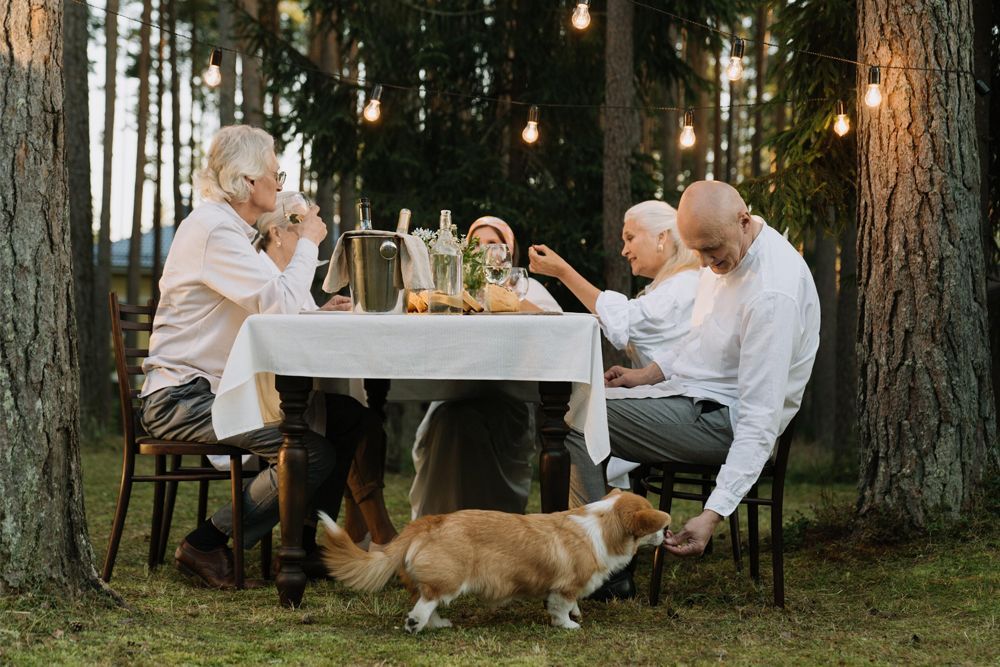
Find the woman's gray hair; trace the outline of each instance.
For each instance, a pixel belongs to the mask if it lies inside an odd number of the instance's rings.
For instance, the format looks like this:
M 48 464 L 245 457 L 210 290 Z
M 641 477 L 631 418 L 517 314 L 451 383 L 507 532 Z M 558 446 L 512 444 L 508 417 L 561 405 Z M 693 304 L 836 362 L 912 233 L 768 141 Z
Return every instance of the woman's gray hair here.
M 285 206 L 292 198 L 299 197 L 301 193 L 294 191 L 282 191 L 277 194 L 275 210 L 265 213 L 258 217 L 256 224 L 258 235 L 254 245 L 259 250 L 266 249 L 269 242 L 268 236 L 271 229 L 276 228 L 283 230 L 288 228 L 293 222 L 285 215 Z
M 274 138 L 263 130 L 246 125 L 235 125 L 222 128 L 213 138 L 208 154 L 206 166 L 195 175 L 195 186 L 205 200 L 236 203 L 247 201 L 252 193 L 247 179 L 255 180 L 267 174 L 272 168 L 270 160 L 274 153 Z
M 653 241 L 661 234 L 665 232 L 670 235 L 676 249 L 674 256 L 667 260 L 653 280 L 652 287 L 668 277 L 685 270 L 696 269 L 700 268 L 700 262 L 696 254 L 685 246 L 680 239 L 677 227 L 677 211 L 672 207 L 664 202 L 657 200 L 648 200 L 633 206 L 627 210 L 624 216 L 625 221 L 632 220 L 641 228 L 647 232 Z

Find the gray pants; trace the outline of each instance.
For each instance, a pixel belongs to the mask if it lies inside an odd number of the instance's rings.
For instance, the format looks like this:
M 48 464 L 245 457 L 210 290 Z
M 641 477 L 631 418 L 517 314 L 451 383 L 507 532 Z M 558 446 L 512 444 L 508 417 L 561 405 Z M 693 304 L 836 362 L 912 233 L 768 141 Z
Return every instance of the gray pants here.
M 156 391 L 142 400 L 141 421 L 147 433 L 155 438 L 206 443 L 218 443 L 212 424 L 211 408 L 215 397 L 206 378 L 200 378 L 186 384 Z M 272 465 L 244 484 L 243 505 L 243 540 L 245 548 L 251 548 L 278 523 L 278 490 L 276 469 Z M 334 447 L 322 436 L 313 432 L 307 432 L 302 439 L 307 452 L 307 497 L 312 498 L 315 492 L 332 473 L 336 460 Z M 221 444 L 236 446 L 274 463 L 284 437 L 275 425 L 224 439 Z M 231 536 L 233 532 L 232 505 L 227 503 L 210 518 L 213 523 L 221 532 Z
M 619 399 L 607 401 L 607 414 L 612 454 L 623 459 L 648 464 L 667 461 L 708 464 L 724 463 L 733 438 L 728 408 L 712 403 L 703 403 L 685 396 L 663 398 Z M 572 429 L 565 442 L 571 457 L 570 508 L 598 500 L 607 492 L 603 468 L 593 462 L 587 450 L 583 434 Z

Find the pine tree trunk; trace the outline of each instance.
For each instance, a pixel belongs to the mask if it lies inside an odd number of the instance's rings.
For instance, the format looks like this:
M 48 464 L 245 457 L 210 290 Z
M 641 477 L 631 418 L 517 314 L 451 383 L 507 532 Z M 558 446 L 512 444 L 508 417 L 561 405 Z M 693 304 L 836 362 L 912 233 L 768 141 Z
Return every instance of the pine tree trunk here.
M 318 12 L 314 46 L 318 60 L 317 64 L 322 71 L 331 74 L 340 72 L 341 64 L 336 13 L 323 11 Z M 325 171 L 315 159 L 312 166 L 317 178 L 315 200 L 320 209 L 320 214 L 328 228 L 327 237 L 320 243 L 320 256 L 325 257 L 332 255 L 335 239 L 334 231 L 335 191 L 334 175 Z
M 137 111 L 137 143 L 133 206 L 129 258 L 127 296 L 129 304 L 137 304 L 139 299 L 141 272 L 141 227 L 143 208 L 143 191 L 145 182 L 146 146 L 148 127 L 150 88 L 149 76 L 151 63 L 150 40 L 151 0 L 144 0 L 140 33 L 140 53 L 138 65 L 139 87 L 139 97 Z
M 679 188 L 679 178 L 681 170 L 681 150 L 678 143 L 682 113 L 669 113 L 661 114 L 663 138 L 662 157 L 662 169 L 665 194 L 669 196 L 676 194 Z M 679 108 L 683 106 L 682 89 L 677 78 L 671 78 L 666 85 L 666 93 L 665 106 Z M 671 48 L 676 48 L 680 36 L 676 27 L 672 23 L 668 30 Z
M 0 2 L 0 52 L 8 55 L 0 72 L 0 109 L 4 110 L 0 136 L 0 190 L 0 286 L 0 328 L 3 334 L 0 374 L 0 518 L 0 597 L 41 589 L 74 596 L 99 586 L 86 526 L 79 454 L 79 381 L 66 164 L 63 86 L 63 1 L 37 0 L 33 2 Z
M 177 24 L 177 5 L 176 0 L 167 0 L 169 43 L 170 54 L 168 63 L 170 72 L 171 122 L 172 162 L 172 181 L 173 223 L 175 227 L 179 225 L 184 216 L 184 207 L 181 192 L 181 142 L 180 127 L 181 123 L 180 100 L 180 76 L 178 64 L 177 39 L 174 35 Z
M 703 35 L 692 35 L 688 43 L 689 63 L 699 80 L 694 96 L 694 102 L 692 106 L 697 107 L 694 114 L 694 128 L 696 139 L 694 146 L 690 149 L 692 160 L 691 181 L 705 180 L 707 172 L 707 156 L 708 148 L 711 144 L 709 119 L 711 112 L 706 109 L 709 105 L 709 94 L 705 86 L 709 79 L 708 52 Z
M 152 231 L 153 237 L 153 251 L 151 277 L 151 288 L 150 292 L 156 301 L 159 297 L 158 284 L 161 271 L 162 233 L 162 202 L 163 142 L 164 61 L 166 41 L 166 36 L 162 31 L 158 31 L 156 78 L 156 106 L 157 112 L 154 136 L 155 148 L 155 168 Z M 165 0 L 161 0 L 158 11 L 160 23 L 167 23 L 164 19 Z
M 720 180 L 724 178 L 724 163 L 722 147 L 723 130 L 722 117 L 722 82 L 723 78 L 722 55 L 718 48 L 713 55 L 715 62 L 714 67 L 713 86 L 715 94 L 714 101 L 715 108 L 713 112 L 712 122 L 712 171 L 713 179 Z
M 253 55 L 255 52 L 249 39 L 243 39 L 242 43 L 243 53 L 248 55 L 241 56 L 242 68 L 242 92 L 243 98 L 242 107 L 244 123 L 257 127 L 263 127 L 264 122 L 263 105 L 263 79 L 259 60 Z M 259 0 L 242 0 L 242 6 L 251 19 L 258 20 L 260 12 Z
M 754 59 L 755 71 L 755 106 L 753 112 L 753 123 L 754 129 L 751 139 L 751 177 L 758 178 L 762 172 L 761 166 L 762 162 L 761 148 L 764 135 L 764 109 L 762 105 L 764 92 L 767 54 L 766 45 L 768 12 L 767 3 L 759 3 L 755 19 L 755 55 Z
M 64 7 L 64 61 L 66 78 L 65 109 L 73 111 L 65 114 L 67 141 L 66 145 L 69 186 L 69 208 L 73 247 L 73 269 L 76 303 L 76 319 L 78 324 L 79 358 L 81 385 L 81 422 L 88 431 L 92 430 L 98 419 L 103 417 L 106 406 L 102 400 L 107 375 L 101 366 L 97 348 L 103 340 L 98 334 L 97 327 L 103 322 L 95 319 L 95 279 L 93 229 L 93 210 L 91 192 L 90 147 L 88 98 L 89 94 L 87 49 L 88 35 L 88 11 L 86 6 L 68 2 Z
M 983 255 L 978 215 L 980 179 L 974 120 L 974 85 L 971 76 L 882 68 L 882 106 L 869 110 L 859 98 L 859 369 L 860 515 L 890 517 L 902 531 L 926 528 L 931 521 L 951 519 L 972 508 L 989 459 L 996 460 L 997 435 L 990 369 Z M 859 1 L 858 59 L 886 65 L 972 69 L 972 1 L 956 0 L 945 5 L 927 0 L 883 0 Z M 863 94 L 865 72 L 861 71 L 858 91 Z
M 853 222 L 841 233 L 840 242 L 839 283 L 837 315 L 837 348 L 836 409 L 833 467 L 836 473 L 855 472 L 857 464 L 857 443 L 856 438 L 858 381 L 857 376 L 858 296 L 857 273 L 857 227 Z
M 816 440 L 824 449 L 833 450 L 836 412 L 830 408 L 835 404 L 838 387 L 836 383 L 837 375 L 836 339 L 837 323 L 837 292 L 836 275 L 837 241 L 819 229 L 816 236 L 813 271 L 821 309 L 821 325 L 819 345 L 810 382 L 812 394 L 813 425 Z
M 235 107 L 236 73 L 235 61 L 236 56 L 232 51 L 224 50 L 221 68 L 222 80 L 218 88 L 219 94 L 219 104 L 220 124 L 224 127 L 235 123 Z M 235 45 L 234 33 L 233 0 L 218 0 L 218 13 L 217 18 L 220 44 L 227 49 L 232 49 Z
M 631 276 L 628 266 L 621 258 L 622 243 L 621 234 L 624 214 L 631 204 L 631 158 L 639 140 L 639 121 L 636 112 L 616 109 L 604 112 L 603 173 L 603 214 L 604 288 L 627 294 L 631 292 Z M 609 107 L 629 107 L 635 104 L 633 50 L 633 30 L 634 6 L 627 0 L 609 0 L 607 6 L 607 33 L 605 49 L 605 100 Z M 604 347 L 606 365 L 619 364 L 625 361 L 623 354 L 605 342 Z

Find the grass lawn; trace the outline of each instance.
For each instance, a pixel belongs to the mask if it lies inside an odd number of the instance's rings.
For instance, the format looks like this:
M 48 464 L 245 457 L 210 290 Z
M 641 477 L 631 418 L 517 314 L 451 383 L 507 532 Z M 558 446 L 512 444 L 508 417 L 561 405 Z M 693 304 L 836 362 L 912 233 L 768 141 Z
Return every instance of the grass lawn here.
M 494 609 L 463 597 L 441 614 L 455 622 L 456 628 L 407 636 L 400 627 L 409 607 L 407 594 L 395 583 L 378 594 L 355 594 L 330 581 L 309 585 L 301 610 L 279 609 L 274 588 L 237 592 L 219 592 L 194 587 L 169 564 L 150 573 L 145 566 L 151 499 L 151 485 L 137 485 L 112 583 L 128 604 L 125 608 L 94 600 L 60 600 L 40 596 L 0 599 L 0 664 L 241 663 L 326 664 L 704 664 L 1000 664 L 1000 557 L 1000 531 L 990 528 L 887 547 L 871 547 L 846 538 L 811 538 L 822 531 L 801 530 L 811 517 L 848 511 L 855 492 L 851 486 L 823 483 L 823 474 L 806 451 L 796 450 L 791 458 L 796 467 L 787 491 L 786 512 L 790 545 L 786 561 L 787 609 L 771 606 L 769 551 L 762 560 L 763 586 L 755 587 L 746 575 L 735 575 L 726 532 L 719 533 L 714 554 L 695 561 L 667 560 L 661 605 L 650 609 L 645 600 L 652 552 L 643 552 L 638 573 L 641 594 L 638 600 L 606 604 L 582 602 L 583 628 L 575 632 L 550 628 L 540 601 L 518 602 Z M 89 445 L 84 455 L 87 510 L 97 559 L 103 559 L 120 470 L 117 444 Z M 195 510 L 195 485 L 181 486 L 169 550 L 191 526 Z M 407 518 L 407 477 L 391 476 L 386 495 L 398 526 Z M 676 526 L 697 510 L 692 504 L 677 503 L 673 512 Z M 213 484 L 213 507 L 227 501 L 225 483 Z M 257 550 L 247 554 L 253 572 L 258 568 Z

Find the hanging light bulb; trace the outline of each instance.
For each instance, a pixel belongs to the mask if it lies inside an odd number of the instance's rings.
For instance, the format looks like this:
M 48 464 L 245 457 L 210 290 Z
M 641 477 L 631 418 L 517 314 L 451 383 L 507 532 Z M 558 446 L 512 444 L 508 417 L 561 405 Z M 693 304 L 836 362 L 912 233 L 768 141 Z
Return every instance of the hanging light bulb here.
M 573 12 L 571 20 L 572 26 L 578 30 L 584 30 L 590 25 L 591 19 L 589 11 L 590 0 L 579 0 Z
M 734 37 L 731 50 L 731 56 L 726 71 L 727 76 L 730 81 L 737 81 L 742 79 L 743 75 L 743 65 L 742 61 L 745 45 L 744 40 L 738 37 Z
M 850 122 L 845 110 L 845 106 L 843 100 L 838 100 L 837 108 L 837 112 L 833 128 L 836 134 L 841 137 L 847 134 L 850 129 Z
M 529 144 L 536 142 L 539 137 L 538 123 L 539 117 L 539 110 L 537 106 L 532 105 L 529 110 L 528 122 L 522 132 L 522 139 Z
M 864 98 L 865 104 L 869 107 L 873 108 L 880 105 L 882 98 L 880 87 L 880 70 L 878 66 L 873 66 L 869 67 L 868 86 Z
M 382 93 L 382 84 L 376 84 L 373 89 L 372 93 L 366 106 L 363 112 L 364 119 L 370 122 L 375 122 L 379 120 L 381 115 L 380 106 L 380 100 Z
M 679 141 L 681 148 L 689 148 L 694 145 L 696 138 L 693 126 L 694 120 L 694 114 L 693 110 L 689 109 L 684 114 L 683 126 Z
M 215 48 L 212 52 L 209 67 L 203 73 L 202 78 L 204 83 L 211 88 L 217 87 L 222 82 L 222 75 L 220 67 L 222 63 L 223 54 L 221 48 Z

